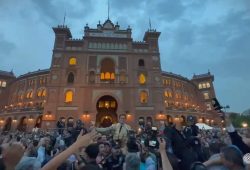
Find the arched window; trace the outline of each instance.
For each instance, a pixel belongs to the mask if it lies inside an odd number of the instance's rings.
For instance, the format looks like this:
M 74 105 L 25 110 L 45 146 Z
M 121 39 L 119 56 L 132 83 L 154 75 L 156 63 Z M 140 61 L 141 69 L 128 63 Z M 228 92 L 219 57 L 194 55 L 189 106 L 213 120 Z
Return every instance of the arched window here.
M 143 59 L 139 59 L 138 64 L 138 66 L 143 67 L 145 66 L 144 61 Z
M 34 97 L 33 96 L 33 91 L 30 91 L 29 99 L 30 98 Z
M 147 103 L 148 101 L 148 93 L 147 92 L 143 90 L 143 91 L 140 92 L 140 102 L 143 103 Z
M 113 80 L 115 79 L 115 74 L 113 73 L 111 73 L 110 79 Z
M 111 76 L 109 72 L 106 72 L 105 75 L 105 79 L 107 80 L 111 79 Z
M 71 71 L 68 75 L 68 77 L 67 82 L 70 83 L 74 83 L 74 75 Z
M 202 84 L 200 82 L 199 86 L 199 89 L 202 89 Z
M 73 101 L 73 91 L 69 90 L 65 93 L 65 103 L 69 103 Z
M 76 65 L 77 63 L 77 61 L 75 57 L 71 57 L 69 60 L 69 65 Z
M 115 64 L 113 60 L 109 58 L 106 58 L 102 60 L 101 63 L 101 70 L 100 68 L 101 76 L 101 80 L 115 80 Z
M 208 88 L 210 88 L 210 83 L 208 81 L 206 84 L 207 89 Z
M 7 85 L 6 81 L 3 81 L 2 83 L 2 87 L 6 87 L 6 83 Z
M 146 82 L 146 77 L 142 72 L 139 76 L 139 83 L 141 84 L 145 84 Z
M 33 91 L 31 90 L 27 92 L 26 97 L 27 99 L 31 99 L 33 96 Z
M 101 73 L 101 80 L 104 80 L 105 78 L 105 74 L 103 73 Z
M 42 97 L 44 97 L 46 96 L 46 89 L 43 89 L 42 92 L 41 96 L 42 94 Z
M 42 96 L 42 89 L 39 89 L 37 93 L 37 96 L 40 97 Z

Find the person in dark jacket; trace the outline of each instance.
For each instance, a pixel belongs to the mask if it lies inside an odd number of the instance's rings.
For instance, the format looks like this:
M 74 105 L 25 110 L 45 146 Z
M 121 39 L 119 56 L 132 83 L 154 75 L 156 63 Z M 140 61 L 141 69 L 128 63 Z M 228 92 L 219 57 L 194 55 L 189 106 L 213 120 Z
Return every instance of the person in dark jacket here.
M 187 145 L 187 141 L 185 139 L 182 135 L 180 131 L 181 127 L 180 124 L 176 124 L 176 125 L 172 127 L 167 129 L 164 133 L 165 133 L 166 137 L 169 141 L 171 146 L 172 146 L 173 152 L 179 160 L 180 162 L 180 169 L 185 170 L 189 170 L 190 167 L 192 163 L 198 160 L 198 159 L 197 155 L 189 145 Z

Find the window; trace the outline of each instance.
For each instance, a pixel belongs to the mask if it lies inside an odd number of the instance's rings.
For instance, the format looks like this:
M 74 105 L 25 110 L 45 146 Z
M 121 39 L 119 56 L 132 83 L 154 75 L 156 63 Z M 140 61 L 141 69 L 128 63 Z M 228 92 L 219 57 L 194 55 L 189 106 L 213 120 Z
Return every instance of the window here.
M 168 98 L 172 98 L 172 92 L 168 90 L 167 89 L 164 93 L 164 96 Z
M 101 73 L 101 80 L 104 80 L 105 78 L 105 77 L 104 73 Z
M 2 83 L 2 87 L 6 87 L 7 84 L 6 81 L 3 81 Z
M 27 92 L 26 97 L 27 99 L 31 99 L 33 96 L 33 91 L 32 90 Z
M 148 93 L 145 91 L 141 91 L 140 94 L 140 102 L 143 103 L 147 103 L 148 101 Z
M 46 96 L 46 89 L 43 89 L 42 92 L 41 96 L 44 97 Z
M 144 67 L 145 66 L 144 61 L 143 59 L 139 59 L 138 64 L 139 67 Z
M 111 79 L 110 73 L 108 72 L 106 72 L 105 75 L 105 79 L 107 80 Z
M 206 84 L 207 89 L 208 88 L 210 88 L 210 83 L 208 81 Z
M 70 90 L 66 92 L 65 95 L 65 103 L 71 103 L 73 100 L 73 91 Z
M 68 76 L 67 82 L 70 83 L 74 83 L 74 75 L 71 71 Z
M 206 83 L 203 83 L 202 86 L 202 88 L 206 88 Z
M 77 61 L 75 57 L 71 57 L 69 60 L 69 65 L 76 65 L 77 63 Z
M 40 90 L 42 89 L 38 90 L 37 96 L 40 97 L 42 96 L 42 90 Z
M 202 84 L 200 82 L 199 86 L 199 89 L 202 89 Z
M 101 64 L 101 68 L 100 73 L 101 71 L 101 75 L 100 79 L 103 80 L 115 80 L 115 64 L 113 60 L 109 58 L 105 58 L 107 59 L 102 60 Z
M 115 79 L 115 74 L 113 73 L 111 73 L 110 79 L 113 80 Z
M 211 105 L 212 104 L 208 103 L 205 105 L 207 106 L 207 110 L 212 110 Z
M 206 92 L 204 94 L 203 92 L 204 98 L 205 99 L 209 99 L 209 94 L 210 93 Z
M 146 82 L 146 77 L 142 72 L 139 76 L 139 83 L 141 84 L 145 84 Z

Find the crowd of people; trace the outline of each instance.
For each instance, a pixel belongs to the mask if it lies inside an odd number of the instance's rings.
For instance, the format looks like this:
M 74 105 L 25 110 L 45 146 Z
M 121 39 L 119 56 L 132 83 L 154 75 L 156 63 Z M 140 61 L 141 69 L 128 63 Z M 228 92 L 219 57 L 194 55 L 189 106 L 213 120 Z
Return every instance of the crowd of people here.
M 84 126 L 84 122 L 78 120 L 75 126 L 70 125 L 66 128 L 62 120 L 57 123 L 57 129 L 45 131 L 41 129 L 36 129 L 31 132 L 1 132 L 0 141 L 0 170 L 98 170 L 242 170 L 249 169 L 250 157 L 245 157 L 243 162 L 243 156 L 250 152 L 250 140 L 248 140 L 248 131 L 237 131 L 233 126 L 228 116 L 225 117 L 225 130 L 219 128 L 210 130 L 200 129 L 195 125 L 196 121 L 194 117 L 188 116 L 185 128 L 179 124 L 165 122 L 161 121 L 157 126 L 152 124 L 152 122 L 139 122 L 140 130 L 133 130 L 126 122 L 126 115 L 122 114 L 119 117 L 119 122 L 109 127 L 103 128 L 98 128 L 92 123 L 88 128 Z

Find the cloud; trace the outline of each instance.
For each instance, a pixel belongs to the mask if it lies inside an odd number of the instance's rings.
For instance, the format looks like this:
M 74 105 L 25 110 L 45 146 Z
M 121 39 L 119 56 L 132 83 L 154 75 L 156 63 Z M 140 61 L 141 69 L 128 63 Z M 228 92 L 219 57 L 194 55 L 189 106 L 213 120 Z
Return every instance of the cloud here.
M 136 0 L 110 0 L 110 18 L 115 23 L 118 21 L 122 29 L 126 29 L 129 24 L 132 29 L 132 35 L 134 40 L 142 40 L 144 33 L 149 27 L 149 18 L 151 18 L 152 28 L 156 28 L 161 34 L 159 42 L 160 46 L 162 69 L 166 71 L 171 71 L 182 75 L 186 77 L 191 77 L 193 73 L 204 73 L 209 69 L 215 76 L 215 86 L 217 95 L 224 100 L 225 103 L 231 105 L 232 109 L 238 111 L 245 110 L 248 104 L 247 101 L 246 92 L 250 90 L 249 70 L 250 56 L 250 1 L 246 0 L 237 1 L 233 0 L 210 1 L 208 0 L 156 0 L 158 1 L 146 0 L 142 1 Z M 87 22 L 91 28 L 95 28 L 99 20 L 103 23 L 107 18 L 107 0 L 73 0 L 69 1 L 63 0 L 33 0 L 19 1 L 9 0 L 7 1 L 0 1 L 0 16 L 1 20 L 0 49 L 1 69 L 11 70 L 14 66 L 17 75 L 36 70 L 40 68 L 47 68 L 50 66 L 51 56 L 54 40 L 54 34 L 50 27 L 63 23 L 63 18 L 66 10 L 66 23 L 71 29 L 74 38 L 81 38 L 83 34 L 83 28 Z M 243 102 L 239 103 L 240 93 L 244 97 Z
M 5 39 L 5 38 L 1 33 L 0 36 L 0 52 L 1 50 L 0 57 L 1 59 L 5 58 L 5 56 L 10 54 L 11 52 L 15 50 L 16 47 L 15 44 Z

